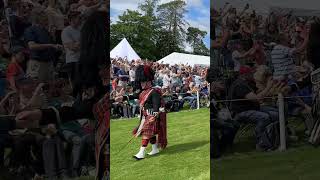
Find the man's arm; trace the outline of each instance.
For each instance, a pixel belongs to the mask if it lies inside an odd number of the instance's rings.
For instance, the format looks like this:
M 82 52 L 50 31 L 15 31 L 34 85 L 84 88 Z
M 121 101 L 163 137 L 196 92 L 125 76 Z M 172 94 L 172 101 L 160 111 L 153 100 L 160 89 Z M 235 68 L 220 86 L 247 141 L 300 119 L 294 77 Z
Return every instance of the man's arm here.
M 61 39 L 63 43 L 63 46 L 67 49 L 71 50 L 72 51 L 76 51 L 80 50 L 80 42 L 76 42 L 72 40 L 66 31 L 64 30 L 61 35 Z
M 252 91 L 250 93 L 246 94 L 245 98 L 249 100 L 260 100 L 264 98 L 269 92 L 273 85 L 273 80 L 270 78 L 267 83 L 267 85 L 265 89 L 259 93 L 257 94 Z
M 76 42 L 71 42 L 67 43 L 63 43 L 63 46 L 67 49 L 71 50 L 72 51 L 76 51 L 80 50 L 80 43 Z
M 244 53 L 234 57 L 236 59 L 240 59 L 245 58 L 249 56 L 251 56 L 256 52 L 256 48 L 252 47 L 254 48 L 252 48 L 248 51 Z
M 43 50 L 51 48 L 56 48 L 57 50 L 60 46 L 61 45 L 49 44 L 40 44 L 36 43 L 33 41 L 29 41 L 28 44 L 29 49 L 32 50 Z

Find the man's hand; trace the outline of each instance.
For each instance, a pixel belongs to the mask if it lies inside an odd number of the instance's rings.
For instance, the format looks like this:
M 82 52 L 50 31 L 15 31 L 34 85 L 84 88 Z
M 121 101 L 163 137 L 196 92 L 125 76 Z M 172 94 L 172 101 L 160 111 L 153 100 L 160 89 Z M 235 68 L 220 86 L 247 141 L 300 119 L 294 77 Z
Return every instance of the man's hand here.
M 155 117 L 151 117 L 149 120 L 149 123 L 151 123 L 155 121 L 157 119 Z
M 29 111 L 25 111 L 18 113 L 15 120 L 16 120 L 16 124 L 17 128 L 35 128 L 39 127 L 39 123 L 42 118 L 42 114 L 41 110 L 37 109 L 38 110 Z
M 62 45 L 58 44 L 54 44 L 51 46 L 57 50 L 60 50 L 64 47 Z
M 266 89 L 271 89 L 274 83 L 272 78 L 270 77 L 268 80 L 266 87 Z

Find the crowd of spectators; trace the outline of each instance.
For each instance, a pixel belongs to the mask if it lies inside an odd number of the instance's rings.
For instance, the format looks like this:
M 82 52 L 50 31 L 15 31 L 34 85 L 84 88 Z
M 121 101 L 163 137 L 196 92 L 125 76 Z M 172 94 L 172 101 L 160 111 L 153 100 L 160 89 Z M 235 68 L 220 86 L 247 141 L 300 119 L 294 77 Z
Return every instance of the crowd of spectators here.
M 272 11 L 268 14 L 260 14 L 253 9 L 247 4 L 243 9 L 239 9 L 227 3 L 220 10 L 212 9 L 212 52 L 213 64 L 211 64 L 212 70 L 210 77 L 212 97 L 214 100 L 221 99 L 235 100 L 224 103 L 223 107 L 228 109 L 229 115 L 226 119 L 234 119 L 237 121 L 219 122 L 218 111 L 212 115 L 213 120 L 219 124 L 215 126 L 223 133 L 215 136 L 222 136 L 221 148 L 224 149 L 228 144 L 231 145 L 240 125 L 247 124 L 255 124 L 256 145 L 257 149 L 266 151 L 275 148 L 273 143 L 268 143 L 265 136 L 272 128 L 277 127 L 272 125 L 278 123 L 279 118 L 278 105 L 275 97 L 280 93 L 288 97 L 296 97 L 286 99 L 286 117 L 292 116 L 303 115 L 306 126 L 306 135 L 310 135 L 312 128 L 313 121 L 310 117 L 312 106 L 312 92 L 311 74 L 315 69 L 319 68 L 319 44 L 320 24 L 319 18 L 311 15 L 301 16 L 295 15 L 293 10 L 283 9 L 283 11 Z M 219 107 L 218 103 L 213 103 L 212 107 Z M 294 134 L 294 131 L 289 129 L 289 135 Z
M 0 113 L 4 118 L 10 118 L 22 111 L 50 107 L 74 106 L 79 101 L 79 90 L 76 74 L 81 53 L 80 40 L 83 25 L 92 14 L 98 11 L 107 11 L 106 1 L 96 0 L 8 0 L 6 4 L 1 1 L 0 30 L 0 98 L 1 102 Z M 10 173 L 22 177 L 40 179 L 46 178 L 51 179 L 67 179 L 71 177 L 88 176 L 90 167 L 94 168 L 95 164 L 94 147 L 94 123 L 87 119 L 80 119 L 76 121 L 71 121 L 60 126 L 49 125 L 38 130 L 29 129 L 22 131 L 18 130 L 5 135 L 1 134 L 0 157 L 0 169 L 6 169 Z M 4 157 L 9 157 L 11 163 L 5 164 Z M 13 150 L 8 156 L 5 146 Z M 16 94 L 13 99 L 9 94 Z
M 185 102 L 188 102 L 190 109 L 197 109 L 197 92 L 199 92 L 199 97 L 205 106 L 209 96 L 208 88 L 208 84 L 205 80 L 207 71 L 207 67 L 195 66 L 193 67 L 181 64 L 177 65 L 171 65 L 155 62 L 143 60 L 137 60 L 129 61 L 125 58 L 118 58 L 116 59 L 112 59 L 112 69 L 111 73 L 112 87 L 111 99 L 113 100 L 113 116 L 130 118 L 139 115 L 139 100 L 131 98 L 131 95 L 135 92 L 140 89 L 139 85 L 135 81 L 135 70 L 138 65 L 146 64 L 152 67 L 155 72 L 155 79 L 153 83 L 154 87 L 161 89 L 166 105 L 166 111 L 179 111 L 184 108 Z

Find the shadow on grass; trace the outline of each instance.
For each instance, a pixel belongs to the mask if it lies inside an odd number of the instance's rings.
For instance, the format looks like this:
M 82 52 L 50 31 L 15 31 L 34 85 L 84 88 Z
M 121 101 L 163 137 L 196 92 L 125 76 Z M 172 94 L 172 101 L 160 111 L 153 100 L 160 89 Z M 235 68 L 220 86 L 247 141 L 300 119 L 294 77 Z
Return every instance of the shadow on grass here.
M 196 141 L 198 142 L 193 142 L 182 144 L 177 144 L 170 146 L 169 146 L 164 150 L 160 153 L 163 154 L 172 154 L 179 153 L 187 151 L 198 148 L 199 147 L 203 146 L 210 143 L 210 141 Z
M 224 153 L 223 157 L 226 157 L 231 156 L 237 153 L 245 154 L 247 153 L 258 152 L 255 147 L 256 141 L 254 134 L 255 133 L 248 133 L 250 134 L 242 137 L 238 137 L 236 138 L 232 148 L 228 148 Z M 297 148 L 303 146 L 309 145 L 308 140 L 308 139 L 304 133 L 304 127 L 300 125 L 302 124 L 299 122 L 291 122 L 291 126 L 295 126 L 294 128 L 296 132 L 296 137 L 297 135 L 298 139 L 297 141 L 292 141 L 289 139 L 287 139 L 287 148 Z M 297 126 L 297 123 L 299 123 L 299 126 Z

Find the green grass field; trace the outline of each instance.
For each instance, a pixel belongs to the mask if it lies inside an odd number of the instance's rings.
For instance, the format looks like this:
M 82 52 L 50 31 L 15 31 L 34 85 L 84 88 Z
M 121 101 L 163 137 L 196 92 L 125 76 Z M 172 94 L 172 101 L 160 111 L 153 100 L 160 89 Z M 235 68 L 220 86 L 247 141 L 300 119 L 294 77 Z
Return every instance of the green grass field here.
M 213 160 L 211 163 L 213 170 L 211 174 L 215 180 L 320 180 L 320 173 L 318 169 L 320 162 L 320 149 L 307 144 L 306 139 L 303 134 L 303 126 L 299 125 L 298 130 L 299 141 L 289 143 L 288 151 L 282 152 L 277 151 L 271 152 L 257 152 L 255 149 L 255 141 L 253 136 L 242 137 L 241 139 L 237 139 L 235 143 L 234 152 L 227 154 L 219 160 Z
M 131 134 L 132 130 L 138 123 L 138 119 L 124 120 L 115 120 L 111 122 L 111 146 L 111 179 L 114 180 L 170 180 L 205 180 L 210 179 L 210 132 L 209 109 L 205 108 L 200 110 L 188 111 L 183 111 L 176 113 L 168 113 L 168 144 L 167 148 L 154 157 L 147 157 L 143 160 L 137 161 L 131 157 L 138 152 L 141 142 L 140 138 L 135 139 L 122 151 L 118 153 L 121 148 L 127 143 L 132 136 Z M 151 148 L 149 144 L 147 151 L 148 153 Z

